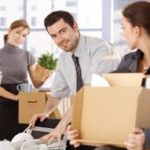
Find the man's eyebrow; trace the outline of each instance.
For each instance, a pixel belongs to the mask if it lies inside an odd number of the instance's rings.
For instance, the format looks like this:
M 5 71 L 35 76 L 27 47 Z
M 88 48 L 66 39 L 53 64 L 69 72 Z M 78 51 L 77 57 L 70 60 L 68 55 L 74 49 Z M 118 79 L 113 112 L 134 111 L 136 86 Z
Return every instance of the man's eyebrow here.
M 68 28 L 65 27 L 63 28 L 62 28 L 57 32 L 59 33 L 64 30 Z
M 61 31 L 68 29 L 65 27 L 63 28 L 61 28 L 58 32 L 58 33 L 63 32 Z M 56 34 L 50 34 L 50 36 L 56 36 Z
M 51 37 L 56 36 L 56 34 L 50 34 Z

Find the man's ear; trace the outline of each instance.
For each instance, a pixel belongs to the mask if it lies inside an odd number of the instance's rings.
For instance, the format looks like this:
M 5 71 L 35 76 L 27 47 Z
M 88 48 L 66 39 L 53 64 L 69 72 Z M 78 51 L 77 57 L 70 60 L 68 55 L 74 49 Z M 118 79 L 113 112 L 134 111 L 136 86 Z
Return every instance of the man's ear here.
M 80 29 L 78 29 L 78 25 L 76 21 L 74 21 L 73 28 L 76 32 L 77 31 Z

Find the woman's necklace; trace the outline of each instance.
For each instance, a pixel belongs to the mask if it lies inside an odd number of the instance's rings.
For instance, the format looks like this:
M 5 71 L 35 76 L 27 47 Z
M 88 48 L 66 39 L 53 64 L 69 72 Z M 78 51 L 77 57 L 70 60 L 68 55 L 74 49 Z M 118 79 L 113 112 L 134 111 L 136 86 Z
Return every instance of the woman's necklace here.
M 150 67 L 150 66 L 144 66 L 143 69 L 144 73 L 146 73 Z
M 140 60 L 141 68 L 145 74 L 149 69 L 150 67 L 150 63 L 149 59 L 145 59 L 147 58 L 143 59 L 145 58 L 142 59 Z

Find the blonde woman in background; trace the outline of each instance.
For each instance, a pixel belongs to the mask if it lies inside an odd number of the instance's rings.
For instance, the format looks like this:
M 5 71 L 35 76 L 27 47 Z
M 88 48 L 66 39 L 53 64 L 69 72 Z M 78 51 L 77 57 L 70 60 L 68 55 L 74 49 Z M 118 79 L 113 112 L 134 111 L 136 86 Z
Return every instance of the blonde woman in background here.
M 21 49 L 19 46 L 23 44 L 27 35 L 29 34 L 30 30 L 29 26 L 25 20 L 16 20 L 11 24 L 7 34 L 4 37 L 4 42 L 5 42 L 4 46 L 0 51 L 0 71 L 2 71 L 3 76 L 0 88 L 0 140 L 7 139 L 7 140 L 11 140 L 14 135 L 19 132 L 22 132 L 26 126 L 18 124 L 18 92 L 16 86 L 21 83 L 25 83 L 28 82 L 27 79 L 27 73 L 29 73 L 31 79 L 35 87 L 38 87 L 42 85 L 47 78 L 48 77 L 47 75 L 43 81 L 36 80 L 34 76 L 34 72 L 36 67 L 35 60 L 34 56 L 28 51 Z

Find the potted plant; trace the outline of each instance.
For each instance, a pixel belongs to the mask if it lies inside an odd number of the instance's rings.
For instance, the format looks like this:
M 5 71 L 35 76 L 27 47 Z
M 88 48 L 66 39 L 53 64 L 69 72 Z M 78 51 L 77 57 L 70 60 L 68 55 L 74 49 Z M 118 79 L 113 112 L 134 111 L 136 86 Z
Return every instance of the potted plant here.
M 50 77 L 53 72 L 53 70 L 55 70 L 57 62 L 57 60 L 58 59 L 54 58 L 53 54 L 51 54 L 47 52 L 48 53 L 44 53 L 37 59 L 37 63 L 34 73 L 34 78 L 36 81 L 37 82 L 46 82 L 44 81 Z
M 38 64 L 47 69 L 51 70 L 55 70 L 57 64 L 57 60 L 58 59 L 54 58 L 54 55 L 49 53 L 48 51 L 47 53 L 43 53 L 38 59 Z

